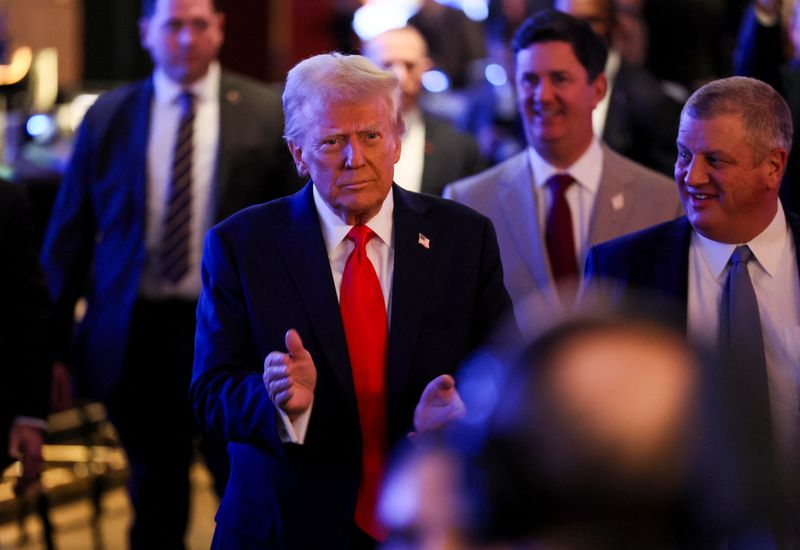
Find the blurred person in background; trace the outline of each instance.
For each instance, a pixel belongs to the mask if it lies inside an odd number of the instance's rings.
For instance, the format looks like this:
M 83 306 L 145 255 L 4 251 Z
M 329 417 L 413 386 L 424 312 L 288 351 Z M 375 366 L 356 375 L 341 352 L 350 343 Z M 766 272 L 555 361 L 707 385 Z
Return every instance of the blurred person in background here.
M 50 345 L 48 326 L 50 303 L 37 259 L 30 206 L 23 187 L 2 181 L 0 185 L 0 247 L 4 260 L 4 267 L 0 272 L 0 309 L 3 313 L 0 322 L 0 345 L 4 352 L 2 374 L 0 382 L 0 473 L 14 460 L 21 460 L 22 469 L 16 487 L 22 494 L 38 483 L 41 471 L 43 435 L 47 427 L 46 419 L 49 411 Z
M 364 55 L 379 67 L 394 72 L 400 83 L 405 131 L 402 137 L 402 151 L 400 159 L 395 166 L 395 181 L 404 188 L 414 191 L 440 195 L 445 185 L 478 172 L 483 167 L 477 145 L 472 137 L 455 129 L 449 122 L 424 111 L 420 102 L 424 92 L 422 77 L 433 65 L 428 55 L 425 39 L 416 28 L 409 26 L 387 31 L 369 40 L 363 47 Z
M 257 82 L 222 71 L 217 59 L 224 36 L 224 17 L 212 0 L 144 0 L 139 25 L 142 46 L 149 52 L 154 64 L 153 76 L 102 95 L 88 112 L 78 132 L 75 147 L 61 185 L 43 245 L 42 262 L 49 289 L 56 304 L 56 361 L 53 372 L 58 408 L 68 406 L 73 388 L 78 396 L 103 401 L 125 449 L 130 467 L 129 492 L 135 514 L 129 540 L 132 548 L 182 548 L 189 508 L 189 471 L 197 427 L 187 400 L 193 353 L 196 303 L 200 292 L 200 261 L 202 240 L 210 225 L 245 207 L 290 193 L 298 184 L 282 139 L 282 118 L 279 93 Z M 224 447 L 204 437 L 204 454 L 219 494 L 224 489 L 228 466 Z M 75 304 L 83 296 L 87 305 L 80 322 L 73 324 Z
M 734 58 L 734 74 L 753 77 L 768 83 L 786 98 L 793 116 L 794 127 L 798 127 L 800 119 L 800 2 L 791 7 L 790 15 L 786 21 L 782 16 L 786 11 L 784 3 L 779 0 L 759 0 L 751 4 L 743 17 Z M 790 155 L 786 172 L 780 191 L 780 195 L 785 207 L 793 212 L 800 212 L 800 155 Z M 793 149 L 797 150 L 798 137 L 796 133 L 793 138 Z M 788 40 L 784 41 L 784 35 Z
M 429 47 L 430 55 L 435 67 L 447 75 L 451 88 L 461 89 L 474 80 L 474 70 L 486 56 L 484 28 L 477 22 L 472 20 L 460 9 L 441 3 L 436 0 L 421 0 L 419 9 L 408 21 L 408 25 L 417 28 L 424 37 Z
M 593 127 L 596 135 L 601 136 L 604 142 L 617 152 L 637 162 L 667 175 L 672 175 L 674 163 L 674 139 L 677 132 L 680 109 L 687 96 L 673 98 L 667 94 L 661 82 L 640 65 L 633 64 L 624 59 L 617 47 L 620 28 L 620 21 L 614 0 L 555 0 L 554 8 L 588 22 L 596 34 L 602 37 L 609 50 L 604 72 L 608 83 L 608 91 L 592 113 Z

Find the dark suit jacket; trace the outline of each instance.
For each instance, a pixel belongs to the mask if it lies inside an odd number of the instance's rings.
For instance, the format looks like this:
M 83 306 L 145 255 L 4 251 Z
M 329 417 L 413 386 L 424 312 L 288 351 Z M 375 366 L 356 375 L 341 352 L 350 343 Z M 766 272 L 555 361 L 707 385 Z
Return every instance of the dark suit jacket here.
M 209 231 L 203 257 L 203 292 L 199 302 L 194 374 L 189 395 L 202 425 L 227 439 L 232 468 L 230 480 L 216 519 L 220 525 L 279 548 L 347 548 L 347 530 L 352 524 L 360 472 L 360 433 L 354 389 L 339 306 L 310 184 L 294 196 L 244 210 Z M 502 282 L 502 272 L 494 230 L 488 219 L 463 206 L 431 196 L 408 192 L 394 185 L 394 268 L 391 308 L 387 387 L 388 437 L 391 445 L 411 430 L 413 411 L 425 385 L 438 374 L 454 372 L 462 359 L 485 338 L 511 304 Z M 262 383 L 263 360 L 271 351 L 284 350 L 284 334 L 289 327 L 297 329 L 319 372 L 313 409 L 303 446 L 280 443 L 275 410 Z M 419 243 L 420 234 L 429 237 L 429 249 Z
M 692 230 L 687 218 L 683 217 L 597 245 L 590 250 L 585 267 L 586 284 L 591 286 L 602 280 L 615 284 L 621 298 L 637 293 L 646 293 L 671 301 L 681 316 L 681 321 L 686 327 L 687 317 L 689 255 Z M 800 217 L 787 211 L 787 219 L 796 243 L 800 242 Z M 800 266 L 800 255 L 797 259 Z
M 800 61 L 796 60 L 785 63 L 785 59 L 780 24 L 769 27 L 760 24 L 751 6 L 746 12 L 741 25 L 734 57 L 734 73 L 759 79 L 769 84 L 785 97 L 790 108 L 795 130 L 800 124 Z M 780 191 L 781 198 L 785 207 L 793 212 L 800 213 L 800 189 L 797 184 L 800 180 L 800 155 L 797 150 L 800 146 L 800 132 L 795 131 L 793 135 L 792 152 L 789 157 L 786 172 L 783 179 Z
M 78 133 L 74 151 L 61 185 L 43 246 L 42 261 L 49 288 L 57 307 L 57 352 L 62 360 L 68 356 L 80 393 L 86 397 L 103 399 L 113 386 L 122 367 L 133 306 L 138 294 L 141 272 L 145 260 L 146 194 L 146 154 L 153 86 L 151 78 L 110 92 L 102 96 L 88 112 Z M 282 116 L 279 94 L 251 80 L 222 72 L 220 95 L 220 135 L 213 194 L 216 220 L 220 220 L 243 207 L 287 194 L 296 182 L 282 137 Z M 74 304 L 82 294 L 89 304 L 84 319 L 75 329 L 72 351 L 68 353 Z
M 754 526 L 746 524 L 760 517 L 765 510 L 771 510 L 779 501 L 771 471 L 771 460 L 765 465 L 762 457 L 771 457 L 761 446 L 750 443 L 761 440 L 762 428 L 749 414 L 749 409 L 742 406 L 741 386 L 737 387 L 735 369 L 719 368 L 708 371 L 710 378 L 703 378 L 702 385 L 714 384 L 714 389 L 700 389 L 710 401 L 704 402 L 704 418 L 713 422 L 702 451 L 707 465 L 714 464 L 713 469 L 697 477 L 699 487 L 711 480 L 708 496 L 712 495 L 719 525 L 736 518 L 725 529 L 734 528 L 724 536 L 740 536 Z M 662 320 L 687 328 L 689 261 L 692 228 L 686 216 L 592 247 L 586 262 L 586 281 L 590 289 L 604 281 L 611 285 L 612 303 L 649 309 L 656 307 Z M 800 217 L 786 210 L 787 221 L 796 243 L 800 242 Z M 640 293 L 666 300 L 666 304 L 643 301 Z M 721 416 L 715 411 L 716 401 L 726 406 Z M 790 526 L 796 525 L 797 515 L 787 515 L 791 520 Z M 720 393 L 716 385 L 729 390 Z M 800 246 L 796 260 L 800 266 Z M 673 309 L 678 319 L 672 318 Z M 723 501 L 729 505 L 718 506 Z M 750 547 L 758 547 L 752 541 Z M 797 547 L 791 543 L 785 547 Z M 753 433 L 759 434 L 754 440 Z
M 477 144 L 471 136 L 454 128 L 449 122 L 425 113 L 424 117 L 425 131 L 425 151 L 422 177 L 421 192 L 440 196 L 445 185 L 477 173 L 484 167 Z
M 37 260 L 30 211 L 24 189 L 14 184 L 0 181 L 0 251 L 4 260 L 3 267 L 0 271 L 0 344 L 3 356 L 0 378 L 0 469 L 11 461 L 6 455 L 8 443 L 8 429 L 16 416 L 25 416 L 45 419 L 49 408 L 49 357 L 46 352 L 48 348 L 47 321 L 49 302 L 45 285 Z
M 676 155 L 676 141 L 682 105 L 665 93 L 659 80 L 642 68 L 637 67 L 623 61 L 620 66 L 610 96 L 607 116 L 602 138 L 610 147 L 624 156 L 671 177 L 673 172 Z

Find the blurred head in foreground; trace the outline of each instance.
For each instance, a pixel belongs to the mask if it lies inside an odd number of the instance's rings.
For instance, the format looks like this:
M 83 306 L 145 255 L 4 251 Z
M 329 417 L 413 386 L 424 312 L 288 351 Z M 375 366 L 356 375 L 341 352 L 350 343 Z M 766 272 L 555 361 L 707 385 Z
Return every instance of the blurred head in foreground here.
M 584 314 L 565 319 L 535 335 L 513 353 L 506 349 L 476 357 L 463 370 L 458 383 L 467 411 L 467 418 L 438 438 L 401 455 L 387 479 L 380 511 L 393 533 L 386 548 L 658 548 L 703 546 L 728 536 L 753 511 L 744 504 L 747 487 L 736 483 L 742 473 L 729 459 L 728 420 L 720 413 L 722 400 L 712 382 L 715 369 L 708 356 L 687 343 L 683 332 L 641 313 L 632 315 Z

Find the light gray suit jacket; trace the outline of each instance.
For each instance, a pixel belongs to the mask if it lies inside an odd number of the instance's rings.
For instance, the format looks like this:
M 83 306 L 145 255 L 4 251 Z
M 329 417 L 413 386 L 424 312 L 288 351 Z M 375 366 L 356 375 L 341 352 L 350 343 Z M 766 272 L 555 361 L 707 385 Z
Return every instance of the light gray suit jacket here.
M 532 315 L 542 315 L 531 311 L 532 303 L 558 313 L 562 309 L 554 286 L 539 213 L 533 178 L 527 151 L 523 151 L 502 163 L 476 175 L 451 184 L 445 188 L 443 196 L 469 206 L 490 218 L 495 226 L 502 260 L 505 286 L 511 296 L 519 324 L 527 326 Z M 674 183 L 668 178 L 623 157 L 602 143 L 603 162 L 601 179 L 589 226 L 588 247 L 625 234 L 678 217 L 682 212 Z

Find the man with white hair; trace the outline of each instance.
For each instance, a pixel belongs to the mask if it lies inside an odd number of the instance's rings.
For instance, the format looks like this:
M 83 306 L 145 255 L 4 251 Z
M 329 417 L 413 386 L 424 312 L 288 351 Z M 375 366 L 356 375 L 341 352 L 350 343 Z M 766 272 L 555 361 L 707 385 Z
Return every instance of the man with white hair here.
M 210 230 L 203 254 L 203 291 L 199 302 L 195 365 L 190 396 L 200 423 L 227 440 L 232 474 L 218 513 L 213 548 L 372 548 L 386 533 L 375 517 L 375 502 L 389 448 L 410 430 L 418 401 L 427 406 L 434 418 L 436 409 L 457 413 L 452 373 L 464 357 L 481 342 L 509 308 L 494 230 L 488 219 L 451 201 L 409 192 L 393 184 L 393 168 L 400 155 L 402 126 L 398 80 L 391 72 L 380 70 L 364 57 L 327 54 L 305 59 L 289 72 L 283 99 L 286 139 L 298 170 L 312 180 L 295 195 L 243 211 Z M 416 415 L 417 430 L 428 428 L 423 415 Z

